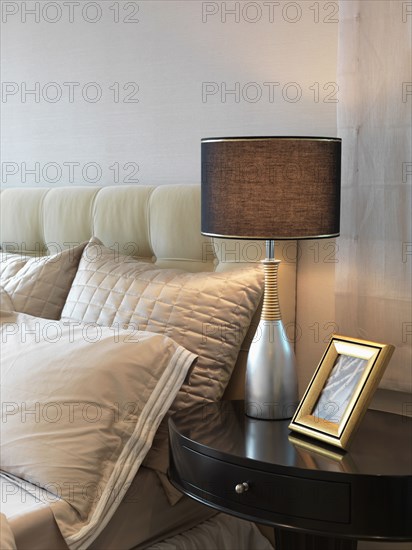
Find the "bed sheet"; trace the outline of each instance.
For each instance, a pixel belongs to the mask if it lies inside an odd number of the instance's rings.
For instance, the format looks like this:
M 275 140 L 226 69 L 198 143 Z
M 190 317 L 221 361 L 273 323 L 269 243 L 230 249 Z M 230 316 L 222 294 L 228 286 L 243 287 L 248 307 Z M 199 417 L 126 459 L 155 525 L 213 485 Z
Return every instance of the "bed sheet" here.
M 1 497 L 0 510 L 6 517 L 14 536 L 17 549 L 22 550 L 67 550 L 68 548 L 56 524 L 50 505 L 52 501 L 59 506 L 69 506 L 63 501 L 59 501 L 59 499 L 50 493 L 30 483 L 26 483 L 23 488 L 14 483 L 11 476 L 0 473 L 0 485 Z
M 133 548 L 145 548 L 159 541 L 191 528 L 216 514 L 213 510 L 195 502 L 184 496 L 175 506 L 171 506 L 156 473 L 150 469 L 141 467 L 137 475 L 108 525 L 89 548 L 93 550 L 129 550 Z M 10 476 L 0 474 L 1 498 L 1 511 L 7 518 L 16 542 L 17 550 L 67 550 L 67 546 L 59 531 L 50 507 L 52 501 L 54 506 L 69 506 L 65 502 L 33 485 L 27 483 L 24 490 L 15 484 Z
M 150 546 L 145 550 L 223 550 L 273 550 L 271 543 L 267 540 L 253 523 L 241 520 L 235 517 L 221 513 L 208 520 L 182 533 Z

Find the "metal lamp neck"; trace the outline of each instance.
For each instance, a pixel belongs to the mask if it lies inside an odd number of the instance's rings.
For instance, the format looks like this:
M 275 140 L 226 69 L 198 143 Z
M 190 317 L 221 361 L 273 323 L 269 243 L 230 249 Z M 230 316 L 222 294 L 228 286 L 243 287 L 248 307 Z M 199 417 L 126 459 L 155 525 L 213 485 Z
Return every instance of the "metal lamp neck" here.
M 274 260 L 275 258 L 275 242 L 273 239 L 270 239 L 266 240 L 266 259 L 269 260 Z

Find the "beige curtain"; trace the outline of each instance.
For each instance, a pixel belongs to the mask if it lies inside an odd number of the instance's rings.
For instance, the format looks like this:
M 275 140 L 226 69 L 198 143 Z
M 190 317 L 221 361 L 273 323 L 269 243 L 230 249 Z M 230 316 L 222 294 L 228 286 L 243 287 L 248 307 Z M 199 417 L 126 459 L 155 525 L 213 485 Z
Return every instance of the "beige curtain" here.
M 411 48 L 412 2 L 380 0 L 340 0 L 338 71 L 339 96 L 338 111 L 338 135 L 343 141 L 341 236 L 338 240 L 339 252 L 336 270 L 336 320 L 341 334 L 395 344 L 396 350 L 380 387 L 412 392 L 412 307 L 411 302 L 412 270 L 412 244 L 411 227 L 412 205 L 411 185 L 412 181 L 412 146 L 411 135 L 412 101 Z

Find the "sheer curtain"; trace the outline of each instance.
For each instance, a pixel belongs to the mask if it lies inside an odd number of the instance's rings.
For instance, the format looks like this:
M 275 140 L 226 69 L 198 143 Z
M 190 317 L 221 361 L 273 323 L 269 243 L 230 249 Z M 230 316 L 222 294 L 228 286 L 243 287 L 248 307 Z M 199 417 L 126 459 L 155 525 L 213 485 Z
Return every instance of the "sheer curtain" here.
M 380 0 L 340 0 L 338 71 L 339 96 L 338 113 L 338 135 L 343 141 L 342 178 L 342 213 L 341 236 L 338 240 L 339 254 L 336 269 L 336 320 L 341 334 L 395 344 L 396 350 L 380 387 L 412 392 L 412 310 L 411 297 L 412 275 L 412 241 L 411 230 L 412 208 L 412 152 L 411 129 L 412 107 L 411 44 L 412 2 Z

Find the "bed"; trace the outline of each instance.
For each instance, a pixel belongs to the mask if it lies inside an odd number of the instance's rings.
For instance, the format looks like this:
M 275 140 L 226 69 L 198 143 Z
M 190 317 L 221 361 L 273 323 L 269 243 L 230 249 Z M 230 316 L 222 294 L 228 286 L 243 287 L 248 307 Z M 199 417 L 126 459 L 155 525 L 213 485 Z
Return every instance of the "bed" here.
M 254 331 L 263 283 L 259 262 L 264 250 L 257 242 L 212 240 L 200 235 L 200 188 L 196 185 L 159 186 L 82 187 L 6 189 L 1 192 L 1 221 L 2 439 L 1 444 L 2 548 L 55 550 L 71 548 L 116 549 L 149 548 L 161 550 L 210 547 L 266 550 L 271 547 L 253 524 L 224 516 L 181 496 L 167 480 L 168 452 L 167 415 L 194 404 L 225 398 L 242 398 L 246 352 Z M 283 312 L 286 327 L 294 323 L 294 295 L 296 263 L 285 260 L 280 276 Z

